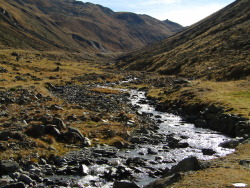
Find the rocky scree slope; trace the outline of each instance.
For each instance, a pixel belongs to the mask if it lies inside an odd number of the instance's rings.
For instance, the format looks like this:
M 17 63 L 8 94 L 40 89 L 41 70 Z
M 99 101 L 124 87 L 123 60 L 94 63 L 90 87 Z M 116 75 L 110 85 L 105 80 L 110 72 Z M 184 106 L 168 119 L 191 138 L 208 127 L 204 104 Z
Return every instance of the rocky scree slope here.
M 122 52 L 127 51 L 144 46 L 144 45 L 157 42 L 166 38 L 178 31 L 183 27 L 168 20 L 163 22 L 146 15 L 139 15 L 127 12 L 115 12 L 108 8 L 98 5 L 72 0 L 45 0 L 41 1 L 37 0 L 0 0 L 0 47 L 31 48 L 38 50 L 52 49 L 56 50 L 61 49 L 69 51 L 102 52 Z
M 250 37 L 249 33 L 250 29 L 250 1 L 246 0 L 238 0 L 223 9 L 206 18 L 177 34 L 157 44 L 149 46 L 123 56 L 118 59 L 118 66 L 121 68 L 131 70 L 140 70 L 153 71 L 168 75 L 176 75 L 195 78 L 202 78 L 220 80 L 234 80 L 244 78 L 250 75 L 250 65 L 249 67 L 250 54 L 249 45 Z

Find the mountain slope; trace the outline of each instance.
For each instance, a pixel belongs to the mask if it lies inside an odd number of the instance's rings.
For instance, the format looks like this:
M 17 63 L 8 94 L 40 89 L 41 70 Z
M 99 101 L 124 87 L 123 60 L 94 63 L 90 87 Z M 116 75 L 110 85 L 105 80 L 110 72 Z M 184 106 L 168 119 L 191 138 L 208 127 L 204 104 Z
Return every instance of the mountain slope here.
M 176 25 L 178 25 L 177 30 L 183 29 L 179 24 L 172 26 L 169 24 L 145 15 L 139 15 L 131 13 L 117 13 L 107 8 L 89 3 L 71 0 L 0 0 L 0 46 L 6 46 L 22 48 L 47 49 L 61 49 L 73 51 L 102 52 L 111 52 L 128 51 L 166 38 L 176 32 Z
M 250 75 L 250 0 L 238 0 L 233 3 L 203 20 L 179 33 L 153 46 L 149 46 L 145 48 L 129 54 L 118 59 L 120 61 L 119 66 L 126 69 L 153 71 L 165 74 L 172 74 L 195 78 L 204 78 L 220 80 L 232 79 L 239 79 Z

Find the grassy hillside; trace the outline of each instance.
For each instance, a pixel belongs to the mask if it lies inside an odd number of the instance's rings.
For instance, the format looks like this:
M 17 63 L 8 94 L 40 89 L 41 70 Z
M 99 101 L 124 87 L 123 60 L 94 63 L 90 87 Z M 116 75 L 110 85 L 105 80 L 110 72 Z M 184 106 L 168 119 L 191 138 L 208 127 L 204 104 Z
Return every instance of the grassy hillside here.
M 246 0 L 238 0 L 233 3 L 203 20 L 195 24 L 181 32 L 155 45 L 149 46 L 135 52 L 126 55 L 118 59 L 120 68 L 131 70 L 139 70 L 154 71 L 163 74 L 172 75 L 176 75 L 194 78 L 202 78 L 218 80 L 232 80 L 244 78 L 250 75 L 250 34 L 250 1 Z
M 30 48 L 39 50 L 56 49 L 71 51 L 104 52 L 122 52 L 131 50 L 164 39 L 173 34 L 178 30 L 182 29 L 182 26 L 175 24 L 168 24 L 148 16 L 129 13 L 117 13 L 107 8 L 89 3 L 84 3 L 79 1 L 69 0 L 26 0 L 22 1 L 18 0 L 0 0 L 0 46 L 4 46 L 18 48 Z

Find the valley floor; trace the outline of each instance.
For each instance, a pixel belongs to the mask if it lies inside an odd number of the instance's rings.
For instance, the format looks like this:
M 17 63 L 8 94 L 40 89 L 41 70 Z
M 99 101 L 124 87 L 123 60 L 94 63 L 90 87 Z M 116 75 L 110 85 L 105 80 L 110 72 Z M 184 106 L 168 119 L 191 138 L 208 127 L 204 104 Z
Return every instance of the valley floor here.
M 137 82 L 122 86 L 128 88 L 142 88 L 147 90 L 148 97 L 158 104 L 168 104 L 168 110 L 173 113 L 180 113 L 179 109 L 172 107 L 177 104 L 185 110 L 192 106 L 191 110 L 197 108 L 211 105 L 218 106 L 227 114 L 235 114 L 244 119 L 250 119 L 250 79 L 236 81 L 220 82 L 197 80 L 188 80 L 181 78 L 163 76 L 150 73 L 140 73 L 136 72 L 122 73 L 110 67 L 109 58 L 103 62 L 100 58 L 99 63 L 90 56 L 83 58 L 75 54 L 65 54 L 58 52 L 42 52 L 6 49 L 0 51 L 0 140 L 1 160 L 5 159 L 30 161 L 35 162 L 42 156 L 61 155 L 81 147 L 78 139 L 67 139 L 67 135 L 72 134 L 67 127 L 74 127 L 85 137 L 90 139 L 92 145 L 103 144 L 114 145 L 121 144 L 129 144 L 126 138 L 142 124 L 141 120 L 124 106 L 121 100 L 118 105 L 118 99 L 123 97 L 127 94 L 115 89 L 97 88 L 93 84 L 104 83 L 112 83 L 127 79 L 132 75 L 138 78 Z M 235 153 L 211 161 L 211 166 L 204 170 L 183 174 L 182 180 L 170 187 L 233 187 L 233 183 L 244 183 L 250 186 L 250 143 L 246 141 L 238 146 Z M 85 96 L 82 100 L 87 104 L 81 106 L 75 101 L 71 102 L 57 95 L 51 91 L 56 90 L 60 93 L 58 87 L 67 85 L 78 86 L 84 85 L 93 86 L 78 91 Z M 95 99 L 102 100 L 107 97 L 112 99 L 113 103 L 109 104 L 108 110 L 103 109 L 108 105 Z M 135 123 L 135 127 L 124 127 L 124 121 L 130 121 Z M 243 137 L 248 138 L 250 133 L 244 132 Z M 55 131 L 54 124 L 60 132 Z M 69 91 L 68 96 L 74 95 Z M 57 135 L 65 135 L 65 137 L 60 137 Z M 90 103 L 86 103 L 87 97 Z M 51 134 L 46 134 L 47 130 Z

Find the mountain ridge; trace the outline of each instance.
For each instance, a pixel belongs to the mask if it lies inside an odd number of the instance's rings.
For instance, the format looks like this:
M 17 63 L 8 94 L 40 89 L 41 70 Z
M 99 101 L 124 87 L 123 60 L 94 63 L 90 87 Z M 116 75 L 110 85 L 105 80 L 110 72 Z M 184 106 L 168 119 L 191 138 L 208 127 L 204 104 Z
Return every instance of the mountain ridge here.
M 154 43 L 170 36 L 176 32 L 176 26 L 180 31 L 183 27 L 177 24 L 172 29 L 171 25 L 148 16 L 142 15 L 138 15 L 134 13 L 115 12 L 108 8 L 90 3 L 84 3 L 80 1 L 70 0 L 42 0 L 44 1 L 33 0 L 35 1 L 27 0 L 22 1 L 18 0 L 0 0 L 1 3 L 0 8 L 0 34 L 2 45 L 13 47 L 25 48 L 30 47 L 38 50 L 53 49 L 60 49 L 70 51 L 106 52 L 121 52 L 130 51 L 148 44 Z
M 156 72 L 163 74 L 170 74 L 194 78 L 201 78 L 221 80 L 239 79 L 249 75 L 250 70 L 249 63 L 249 44 L 250 38 L 249 34 L 250 22 L 250 2 L 246 0 L 238 0 L 210 16 L 163 41 L 154 45 L 143 48 L 119 58 L 118 59 L 118 66 L 124 69 L 131 70 L 142 70 Z

